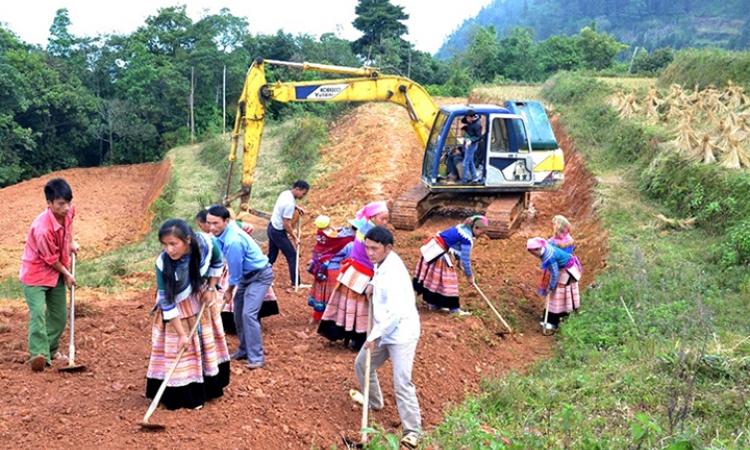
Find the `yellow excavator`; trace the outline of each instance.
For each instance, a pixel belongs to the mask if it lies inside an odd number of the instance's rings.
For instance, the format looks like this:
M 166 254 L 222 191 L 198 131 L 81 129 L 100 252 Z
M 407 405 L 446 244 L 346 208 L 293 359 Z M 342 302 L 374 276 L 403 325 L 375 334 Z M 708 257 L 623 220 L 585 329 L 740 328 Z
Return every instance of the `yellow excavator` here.
M 387 74 L 376 68 L 367 67 L 353 68 L 339 66 L 266 60 L 258 57 L 249 68 L 238 104 L 238 112 L 233 131 L 229 159 L 232 165 L 236 161 L 240 137 L 243 137 L 242 186 L 240 191 L 230 195 L 228 178 L 224 204 L 228 205 L 237 198 L 241 199 L 240 210 L 252 212 L 249 203 L 268 102 L 390 102 L 403 107 L 424 150 L 421 181 L 393 202 L 391 222 L 397 229 L 413 230 L 430 214 L 439 209 L 485 213 L 490 223 L 488 234 L 492 238 L 507 238 L 529 203 L 530 191 L 559 189 L 563 182 L 564 158 L 553 133 L 543 106 L 537 101 L 509 100 L 502 106 L 487 104 L 446 105 L 438 108 L 426 90 L 416 82 L 400 75 Z M 482 126 L 483 133 L 479 141 L 474 160 L 479 181 L 457 182 L 446 175 L 445 166 L 446 157 L 458 147 L 463 148 L 465 143 L 462 128 L 468 113 L 473 113 Z M 343 78 L 308 81 L 267 83 L 265 65 L 274 65 L 347 76 Z M 460 163 L 456 170 L 463 171 Z

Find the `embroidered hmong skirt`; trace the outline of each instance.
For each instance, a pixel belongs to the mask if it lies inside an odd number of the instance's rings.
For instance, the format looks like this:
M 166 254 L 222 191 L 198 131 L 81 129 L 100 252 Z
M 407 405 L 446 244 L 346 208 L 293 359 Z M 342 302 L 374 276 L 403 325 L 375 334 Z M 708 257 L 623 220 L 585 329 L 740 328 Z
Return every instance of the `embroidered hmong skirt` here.
M 455 267 L 451 267 L 446 263 L 445 258 L 451 257 L 447 254 L 438 258 L 431 263 L 427 263 L 423 257 L 420 258 L 415 270 L 415 275 L 413 279 L 413 287 L 416 293 L 422 296 L 426 303 L 433 307 L 440 308 L 456 309 L 460 307 L 458 285 L 458 277 Z
M 559 283 L 554 291 L 551 293 L 550 300 L 549 312 L 557 314 L 568 313 L 580 309 L 580 298 L 578 284 L 574 279 L 570 284 L 566 285 Z
M 371 277 L 358 272 L 353 266 L 349 266 L 345 273 L 340 273 L 338 282 L 328 301 L 318 329 L 318 333 L 334 341 L 342 339 L 348 339 L 358 342 L 362 342 L 366 339 L 369 303 L 365 295 L 358 292 L 344 284 L 343 279 L 347 284 L 357 287 L 366 285 Z
M 219 310 L 219 304 L 217 300 L 212 307 L 206 307 L 197 331 L 188 345 L 173 374 L 161 399 L 161 403 L 168 409 L 193 408 L 203 405 L 205 401 L 223 396 L 223 388 L 229 384 L 230 375 L 229 368 L 229 354 Z M 156 311 L 152 332 L 152 349 L 147 374 L 146 398 L 153 398 L 174 363 L 179 352 L 178 344 L 178 335 L 171 324 L 162 320 L 161 309 Z M 183 329 L 187 334 L 194 324 L 200 309 L 199 295 L 193 295 L 177 304 Z
M 340 271 L 339 269 L 330 269 L 329 267 L 327 274 L 327 279 L 324 281 L 316 278 L 312 286 L 308 300 L 308 305 L 313 307 L 314 311 L 322 313 L 325 311 L 329 299 L 338 283 L 337 279 Z
M 567 314 L 580 308 L 580 296 L 579 292 L 578 281 L 570 275 L 567 269 L 571 268 L 575 266 L 581 271 L 580 261 L 574 255 L 560 272 L 558 283 L 554 291 L 550 293 L 550 301 L 549 312 L 553 314 Z M 544 270 L 541 277 L 538 291 L 544 295 L 546 295 L 547 288 L 549 284 L 550 274 L 549 270 Z

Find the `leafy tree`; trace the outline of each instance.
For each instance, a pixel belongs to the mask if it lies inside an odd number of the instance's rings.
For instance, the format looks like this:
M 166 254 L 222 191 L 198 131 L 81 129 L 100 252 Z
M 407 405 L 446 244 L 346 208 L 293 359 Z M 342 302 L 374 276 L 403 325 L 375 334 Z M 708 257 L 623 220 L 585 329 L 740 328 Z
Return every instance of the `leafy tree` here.
M 499 73 L 510 79 L 532 81 L 539 78 L 539 65 L 536 56 L 536 44 L 534 38 L 533 29 L 523 28 L 513 28 L 507 36 L 500 40 L 499 44 L 498 63 L 500 69 Z
M 273 59 L 283 61 L 294 61 L 295 56 L 298 56 L 298 49 L 294 37 L 290 34 L 285 33 L 279 29 L 275 35 L 260 35 L 256 38 L 258 42 L 257 47 L 258 53 L 255 57 L 262 57 L 266 59 Z
M 651 53 L 644 51 L 640 51 L 636 56 L 634 63 L 634 71 L 637 73 L 641 73 L 654 74 L 660 71 L 669 65 L 674 60 L 674 51 L 670 48 L 656 49 Z
M 68 10 L 65 8 L 57 10 L 53 23 L 49 30 L 50 34 L 48 41 L 47 52 L 54 56 L 63 57 L 70 57 L 73 51 L 73 47 L 76 42 L 75 37 L 69 33 L 68 28 L 71 24 L 68 14 Z
M 186 5 L 173 7 L 161 8 L 156 16 L 151 16 L 146 19 L 146 26 L 139 28 L 136 32 L 136 38 L 146 43 L 150 52 L 156 55 L 168 56 L 174 58 L 180 58 L 193 47 L 194 41 L 191 30 L 193 23 L 186 13 Z
M 568 71 L 580 68 L 582 61 L 581 49 L 578 43 L 578 37 L 574 36 L 570 37 L 566 36 L 553 36 L 537 44 L 537 59 L 542 71 L 548 75 L 552 75 L 557 72 L 563 70 Z
M 355 10 L 357 16 L 352 23 L 353 27 L 364 34 L 351 44 L 354 51 L 370 60 L 373 54 L 373 47 L 382 45 L 385 39 L 399 38 L 408 32 L 408 27 L 401 22 L 408 19 L 409 15 L 404 13 L 402 6 L 395 6 L 388 0 L 359 0 Z
M 596 22 L 584 28 L 580 31 L 580 38 L 578 42 L 585 68 L 599 70 L 613 66 L 615 56 L 622 51 L 630 48 L 627 45 L 617 42 L 614 37 L 604 33 L 598 33 L 596 29 Z
M 481 27 L 477 29 L 469 47 L 464 55 L 464 59 L 472 76 L 482 82 L 489 82 L 493 80 L 495 76 L 499 71 L 498 62 L 498 57 L 500 50 L 500 45 L 497 39 L 497 32 L 494 24 L 487 27 Z
M 33 151 L 36 146 L 31 130 L 23 127 L 15 121 L 16 115 L 24 113 L 30 105 L 30 95 L 34 95 L 26 84 L 23 70 L 13 63 L 17 58 L 22 58 L 26 50 L 14 35 L 0 26 L 0 187 L 8 186 L 19 181 L 22 174 L 21 161 L 19 154 L 23 151 Z
M 460 97 L 468 96 L 469 93 L 474 84 L 474 82 L 467 69 L 455 60 L 448 68 L 450 75 L 440 95 Z

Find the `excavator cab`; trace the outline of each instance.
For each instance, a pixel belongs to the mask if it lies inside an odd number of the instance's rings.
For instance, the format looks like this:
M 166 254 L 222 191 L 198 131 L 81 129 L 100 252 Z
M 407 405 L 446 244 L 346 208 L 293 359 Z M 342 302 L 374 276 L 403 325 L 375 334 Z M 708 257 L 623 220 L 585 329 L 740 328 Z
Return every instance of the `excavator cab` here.
M 516 101 L 510 109 L 492 105 L 455 105 L 442 107 L 436 118 L 425 149 L 422 171 L 422 182 L 433 192 L 471 192 L 493 194 L 504 192 L 526 191 L 540 189 L 546 190 L 559 188 L 563 182 L 562 167 L 562 154 L 558 147 L 542 105 L 537 102 L 526 102 Z M 466 141 L 461 130 L 463 125 L 462 120 L 470 108 L 478 114 L 483 133 L 474 156 L 475 166 L 480 183 L 462 183 L 448 178 L 446 161 L 448 156 L 457 148 L 465 148 Z M 532 130 L 546 130 L 550 132 L 538 138 L 532 138 Z M 464 171 L 465 162 L 458 167 L 459 175 Z M 540 110 L 544 116 L 538 116 Z M 532 112 L 537 115 L 530 118 Z
M 444 106 L 439 109 L 426 143 L 420 184 L 412 188 L 397 199 L 392 210 L 391 221 L 397 229 L 413 230 L 434 211 L 441 210 L 485 214 L 489 220 L 488 236 L 492 238 L 505 238 L 517 226 L 522 213 L 529 205 L 531 191 L 554 190 L 562 187 L 564 162 L 562 151 L 558 146 L 542 104 L 532 101 L 511 101 L 502 106 L 485 104 Z M 450 179 L 442 166 L 447 154 L 465 143 L 461 132 L 462 120 L 470 108 L 477 114 L 482 125 L 482 137 L 479 141 L 474 160 L 479 183 L 464 183 Z

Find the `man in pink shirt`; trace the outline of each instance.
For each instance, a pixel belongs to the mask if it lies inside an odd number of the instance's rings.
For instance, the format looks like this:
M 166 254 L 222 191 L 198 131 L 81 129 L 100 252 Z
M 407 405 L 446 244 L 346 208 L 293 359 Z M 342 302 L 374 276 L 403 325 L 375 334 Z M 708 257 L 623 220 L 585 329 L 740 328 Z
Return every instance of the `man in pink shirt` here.
M 72 202 L 72 191 L 68 183 L 62 178 L 53 178 L 45 185 L 44 190 L 48 208 L 34 220 L 29 231 L 23 255 L 20 276 L 26 301 L 30 311 L 28 346 L 31 358 L 30 364 L 33 371 L 41 371 L 55 359 L 68 359 L 58 351 L 60 338 L 65 327 L 67 318 L 66 287 L 73 287 L 77 282 L 70 271 L 71 252 L 76 252 L 78 247 L 73 238 L 72 224 L 75 212 Z

